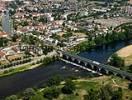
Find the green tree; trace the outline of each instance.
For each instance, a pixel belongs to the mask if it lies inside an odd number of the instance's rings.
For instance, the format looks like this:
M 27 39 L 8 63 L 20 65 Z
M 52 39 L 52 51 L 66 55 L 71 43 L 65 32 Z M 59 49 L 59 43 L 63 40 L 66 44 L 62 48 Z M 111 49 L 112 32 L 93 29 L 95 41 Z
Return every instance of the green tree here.
M 57 75 L 55 76 L 50 79 L 49 80 L 47 84 L 48 86 L 59 85 L 61 81 L 62 80 L 60 76 Z
M 110 85 L 106 85 L 102 87 L 101 87 L 100 91 L 100 95 L 99 93 L 101 100 L 111 100 L 111 96 L 113 93 L 112 87 Z
M 124 64 L 124 60 L 116 54 L 113 54 L 110 61 L 110 65 L 116 66 L 122 68 L 123 68 Z
M 72 94 L 73 92 L 76 88 L 74 82 L 72 80 L 68 79 L 67 81 L 66 79 L 66 82 L 63 88 L 62 87 L 62 92 L 65 94 Z
M 18 100 L 17 96 L 16 95 L 12 95 L 8 97 L 4 100 Z
M 45 98 L 47 98 L 51 100 L 54 98 L 57 98 L 58 97 L 60 93 L 60 89 L 55 87 L 51 87 L 49 88 L 45 90 L 44 90 L 43 94 Z
M 36 93 L 38 94 L 36 94 L 29 99 L 30 100 L 44 100 L 44 98 L 42 94 Z
M 128 87 L 131 91 L 132 89 L 132 83 L 129 83 Z
M 0 47 L 2 47 L 7 46 L 8 40 L 7 38 L 0 38 Z
M 122 88 L 118 88 L 118 90 L 114 91 L 113 96 L 112 94 L 112 99 L 110 100 L 124 100 L 122 99 L 123 93 Z
M 32 88 L 28 88 L 23 92 L 22 96 L 23 94 L 24 99 L 28 99 L 33 96 L 35 95 L 35 90 Z
M 86 95 L 84 96 L 84 100 L 98 100 L 99 98 L 99 91 L 96 91 L 91 89 L 91 90 L 88 91 L 88 95 Z

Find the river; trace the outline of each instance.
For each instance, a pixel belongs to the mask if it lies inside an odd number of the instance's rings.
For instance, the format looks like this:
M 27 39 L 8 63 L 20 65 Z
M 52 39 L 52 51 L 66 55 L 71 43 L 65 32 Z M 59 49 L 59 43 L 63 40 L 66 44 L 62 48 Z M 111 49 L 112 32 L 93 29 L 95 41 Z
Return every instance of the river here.
M 77 67 L 69 64 L 67 64 L 61 61 L 56 61 L 56 62 L 49 64 L 51 65 L 39 67 L 32 70 L 27 71 L 23 72 L 8 76 L 0 78 L 0 99 L 6 96 L 10 95 L 15 94 L 27 88 L 32 87 L 40 86 L 44 84 L 48 79 L 55 75 L 59 75 L 63 77 L 74 76 L 84 77 L 89 76 L 87 77 L 94 76 L 93 73 L 89 72 L 88 72 Z M 106 63 L 106 62 L 110 55 L 114 53 L 116 51 L 130 44 L 132 44 L 132 39 L 131 41 L 119 42 L 114 43 L 110 44 L 107 46 L 96 47 L 96 48 L 89 51 L 82 52 L 79 54 L 80 56 L 88 58 L 94 60 L 104 63 Z

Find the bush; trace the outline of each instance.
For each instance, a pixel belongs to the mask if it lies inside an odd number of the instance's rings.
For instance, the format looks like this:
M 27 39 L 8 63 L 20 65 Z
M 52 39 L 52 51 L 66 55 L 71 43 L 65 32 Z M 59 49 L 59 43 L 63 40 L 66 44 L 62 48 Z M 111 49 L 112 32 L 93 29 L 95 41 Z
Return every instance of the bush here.
M 44 97 L 50 99 L 50 100 L 54 98 L 57 98 L 58 97 L 60 93 L 60 89 L 59 89 L 55 87 L 50 87 L 52 88 L 49 88 L 42 93 L 44 93 Z
M 30 100 L 44 100 L 44 99 L 43 95 L 39 94 L 36 94 L 29 99 Z
M 122 68 L 124 65 L 124 60 L 116 54 L 113 54 L 111 58 L 110 63 L 111 65 L 116 66 Z
M 16 95 L 12 95 L 8 97 L 4 100 L 18 100 L 17 96 Z
M 47 84 L 48 86 L 59 85 L 61 81 L 62 80 L 60 76 L 57 75 L 55 76 L 50 79 L 49 80 Z
M 30 97 L 35 95 L 35 90 L 32 88 L 27 88 L 23 93 L 23 94 L 24 99 L 29 99 Z
M 75 85 L 73 81 L 72 83 L 72 80 L 68 79 L 68 81 L 67 79 L 65 85 L 62 89 L 62 92 L 65 94 L 72 94 L 75 89 Z
M 132 83 L 129 83 L 128 87 L 131 91 L 132 89 Z

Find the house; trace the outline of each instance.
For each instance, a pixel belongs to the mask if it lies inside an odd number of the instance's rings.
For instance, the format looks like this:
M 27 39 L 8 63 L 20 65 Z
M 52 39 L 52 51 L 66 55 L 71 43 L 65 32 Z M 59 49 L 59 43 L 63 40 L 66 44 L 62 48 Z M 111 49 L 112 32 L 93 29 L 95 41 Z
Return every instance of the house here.
M 6 55 L 1 49 L 0 52 L 0 60 L 4 60 L 5 59 L 5 55 Z
M 8 37 L 8 34 L 4 32 L 0 32 L 0 38 L 7 37 Z

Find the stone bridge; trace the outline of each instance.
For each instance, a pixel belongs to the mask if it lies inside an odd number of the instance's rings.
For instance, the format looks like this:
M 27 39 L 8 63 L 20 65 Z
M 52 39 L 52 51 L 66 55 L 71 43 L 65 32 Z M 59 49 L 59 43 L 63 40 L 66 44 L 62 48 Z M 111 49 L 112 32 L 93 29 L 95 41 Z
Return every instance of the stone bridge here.
M 108 65 L 102 64 L 98 62 L 88 59 L 81 57 L 80 56 L 71 54 L 66 52 L 60 51 L 58 52 L 61 58 L 70 62 L 80 65 L 95 71 L 103 74 L 109 75 L 113 75 L 118 76 L 124 79 L 128 79 L 128 80 L 132 81 L 132 73 L 127 72 L 119 69 L 115 67 Z

